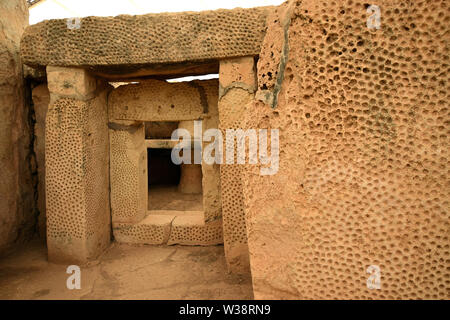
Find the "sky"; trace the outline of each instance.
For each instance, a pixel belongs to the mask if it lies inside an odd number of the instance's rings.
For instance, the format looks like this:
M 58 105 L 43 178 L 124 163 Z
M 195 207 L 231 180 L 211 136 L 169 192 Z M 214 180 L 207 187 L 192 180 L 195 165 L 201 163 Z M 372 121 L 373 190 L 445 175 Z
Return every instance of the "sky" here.
M 140 15 L 138 14 L 169 12 L 194 11 L 212 10 L 221 8 L 228 9 L 239 7 L 246 8 L 259 6 L 276 5 L 281 4 L 285 0 L 43 0 L 30 8 L 29 21 L 31 25 L 44 20 L 74 17 L 97 16 L 115 16 L 121 14 Z

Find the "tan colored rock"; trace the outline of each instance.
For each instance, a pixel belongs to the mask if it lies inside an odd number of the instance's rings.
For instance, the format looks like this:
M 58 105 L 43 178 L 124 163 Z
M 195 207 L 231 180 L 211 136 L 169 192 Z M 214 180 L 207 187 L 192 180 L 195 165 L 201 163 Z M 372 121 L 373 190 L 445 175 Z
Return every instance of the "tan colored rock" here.
M 225 158 L 224 163 L 220 167 L 221 196 L 225 252 L 229 271 L 236 273 L 245 273 L 249 272 L 249 264 L 243 195 L 241 176 L 241 166 L 235 160 L 234 164 L 225 164 Z M 255 83 L 255 75 L 254 61 L 253 57 L 244 57 L 221 61 L 219 77 L 221 94 L 218 105 L 220 126 L 224 139 L 224 143 L 226 146 L 226 129 L 238 129 L 242 127 L 241 123 L 246 104 L 251 103 L 254 97 Z M 224 147 L 224 158 L 227 153 L 236 151 Z
M 133 84 L 117 87 L 111 94 L 109 98 L 109 102 L 111 113 L 111 117 L 116 120 L 147 121 L 170 121 L 193 120 L 201 118 L 204 114 L 208 113 L 208 101 L 206 97 L 208 91 L 216 89 L 216 80 L 173 83 L 169 83 L 159 80 L 144 80 L 137 84 Z
M 147 159 L 147 146 L 145 142 L 145 130 L 143 122 L 135 122 L 135 123 L 119 121 L 109 122 L 110 154 L 110 165 L 111 197 L 111 213 L 113 223 L 135 223 L 139 222 L 145 217 L 147 212 L 148 184 Z
M 144 219 L 138 223 L 134 224 L 113 223 L 113 228 L 115 240 L 122 243 L 137 244 L 166 244 L 170 235 L 172 223 L 175 217 L 174 215 L 154 215 L 149 215 Z
M 172 228 L 168 244 L 171 245 L 175 244 L 188 245 L 202 245 L 206 246 L 211 245 L 215 245 L 223 243 L 222 224 L 221 218 L 206 224 L 203 217 L 199 215 L 186 215 L 184 216 L 177 216 L 172 223 Z
M 448 128 L 448 41 L 443 35 L 449 32 L 449 14 L 447 1 L 378 1 L 381 11 L 381 29 L 368 29 L 366 22 L 369 17 L 365 1 L 328 1 L 306 0 L 290 2 L 293 10 L 281 6 L 275 18 L 271 18 L 258 64 L 258 91 L 267 90 L 276 99 L 258 100 L 246 110 L 246 128 L 278 128 L 280 132 L 280 166 L 277 175 L 260 176 L 260 165 L 246 166 L 243 179 L 248 240 L 255 299 L 449 299 L 449 247 Z M 372 265 L 380 267 L 381 290 L 367 288 L 368 268 Z M 277 76 L 272 85 L 267 82 L 268 71 Z M 279 39 L 285 39 L 280 46 L 272 47 Z
M 32 176 L 35 171 L 35 159 L 30 151 L 31 131 L 28 110 L 25 99 L 22 63 L 19 52 L 20 39 L 28 22 L 28 9 L 25 0 L 0 1 L 0 168 L 0 254 L 10 249 L 14 244 L 22 242 L 28 239 L 33 235 L 37 213 L 34 200 L 35 192 L 34 188 L 37 182 Z
M 202 169 L 201 165 L 193 164 L 181 164 L 181 173 L 180 182 L 178 188 L 181 193 L 191 194 L 195 194 L 202 193 Z
M 203 203 L 205 222 L 211 222 L 222 217 L 221 193 L 220 168 L 220 164 L 215 163 L 213 164 L 208 164 L 202 160 L 202 181 Z M 203 132 L 209 129 L 219 129 L 219 123 L 218 98 L 220 87 L 218 83 L 219 90 L 212 90 L 207 92 L 207 100 L 213 102 L 208 104 L 208 116 L 203 118 Z M 205 146 L 210 144 L 212 142 L 203 141 L 202 146 L 203 150 L 205 150 Z
M 266 14 L 273 7 L 262 7 L 247 9 L 238 8 L 231 10 L 220 10 L 195 12 L 149 14 L 137 16 L 121 15 L 114 17 L 91 17 L 81 18 L 77 28 L 69 28 L 67 19 L 47 20 L 29 27 L 21 42 L 22 55 L 26 64 L 33 66 L 57 65 L 62 66 L 96 66 L 99 71 L 106 70 L 105 66 L 114 65 L 114 69 L 128 72 L 141 69 L 145 66 L 165 63 L 170 64 L 181 62 L 202 62 L 231 57 L 257 55 L 263 38 Z
M 178 122 L 174 121 L 173 122 L 163 121 L 152 121 L 150 122 L 146 122 L 145 125 L 145 133 L 146 139 L 170 139 L 173 132 L 175 130 L 178 128 Z
M 109 193 L 109 158 L 107 100 L 108 88 L 104 87 L 97 90 L 94 97 L 90 98 L 91 92 L 83 91 L 89 84 L 73 81 L 73 92 L 85 92 L 86 96 L 81 96 L 77 99 L 73 97 L 72 91 L 68 92 L 68 97 L 64 96 L 57 85 L 50 87 L 51 101 L 47 112 L 46 125 L 46 152 L 45 156 L 46 168 L 45 176 L 46 198 L 47 228 L 47 243 L 49 260 L 54 262 L 75 263 L 84 263 L 97 257 L 108 245 L 110 241 L 110 231 L 111 221 Z M 83 79 L 90 83 L 90 77 L 85 70 L 84 74 L 80 74 L 78 69 L 68 69 L 60 73 L 49 72 L 47 76 L 50 83 L 70 81 L 76 78 Z M 52 88 L 56 88 L 56 93 L 52 93 Z M 66 79 L 61 75 L 68 75 Z
M 63 96 L 67 98 L 74 98 L 78 100 L 84 100 L 93 98 L 96 87 L 96 79 L 83 69 L 75 68 L 70 68 L 47 66 L 47 74 L 48 88 L 52 93 L 53 96 Z

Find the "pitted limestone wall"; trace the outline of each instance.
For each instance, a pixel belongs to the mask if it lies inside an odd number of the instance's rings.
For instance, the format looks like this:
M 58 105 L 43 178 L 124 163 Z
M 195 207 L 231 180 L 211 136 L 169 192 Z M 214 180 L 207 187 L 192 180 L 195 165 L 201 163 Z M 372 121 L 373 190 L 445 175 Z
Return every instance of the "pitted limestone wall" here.
M 51 97 L 46 119 L 46 148 L 45 153 L 46 170 L 45 174 L 47 229 L 47 242 L 49 261 L 83 263 L 101 253 L 110 242 L 109 171 L 109 150 L 107 106 L 106 100 L 109 89 L 100 81 L 93 78 L 83 69 L 52 67 L 47 67 L 48 86 Z
M 129 223 L 135 223 L 139 222 L 146 216 L 147 210 L 148 185 L 147 162 L 147 150 L 145 142 L 145 130 L 143 122 L 135 122 L 112 119 L 110 111 L 109 129 L 110 145 L 110 165 L 111 197 L 111 212 L 113 224 L 122 222 Z M 109 102 L 109 110 L 111 110 L 111 103 L 112 99 L 110 97 Z
M 21 45 L 22 55 L 25 63 L 31 66 L 45 66 L 49 65 L 70 66 L 114 66 L 114 68 L 155 64 L 200 61 L 238 56 L 255 55 L 259 53 L 264 31 L 266 14 L 273 7 L 258 8 L 175 13 L 151 14 L 136 16 L 121 15 L 116 17 L 86 17 L 68 26 L 66 19 L 44 21 L 29 27 L 23 37 Z
M 210 107 L 213 108 L 214 100 L 214 94 L 217 98 L 217 86 L 216 81 L 195 81 L 189 82 L 169 83 L 159 80 L 144 80 L 137 84 L 132 84 L 118 87 L 111 93 L 109 101 L 111 115 L 112 119 L 119 120 L 144 121 L 169 121 L 196 120 L 207 114 Z
M 28 23 L 28 10 L 25 0 L 11 0 L 9 1 L 0 1 L 0 182 L 0 254 L 11 248 L 14 244 L 28 239 L 33 235 L 37 216 L 33 189 L 35 182 L 32 177 L 35 169 L 35 160 L 30 152 L 31 131 L 29 117 L 29 111 L 25 101 L 25 95 L 22 64 L 19 52 L 19 44 L 21 36 Z
M 292 3 L 291 11 L 284 5 L 272 16 L 258 65 L 258 100 L 246 112 L 246 127 L 280 128 L 280 171 L 272 176 L 260 176 L 258 166 L 247 166 L 243 180 L 251 266 L 255 298 L 299 298 L 306 299 L 353 298 L 366 299 L 449 298 L 449 223 L 448 145 L 449 129 L 449 61 L 448 40 L 450 12 L 447 1 L 375 1 L 381 10 L 381 29 L 367 29 L 366 1 L 355 0 L 341 1 L 304 0 Z M 366 282 L 369 276 L 366 270 L 371 265 L 380 266 L 381 288 L 369 290 Z
M 228 147 L 224 147 L 224 156 L 223 163 L 220 167 L 221 193 L 221 197 L 223 216 L 224 240 L 225 253 L 229 271 L 236 273 L 245 273 L 249 271 L 249 262 L 244 208 L 242 183 L 241 178 L 241 165 L 236 162 L 236 147 L 231 151 Z M 246 105 L 252 102 L 256 86 L 256 77 L 253 57 L 244 57 L 242 58 L 227 59 L 220 61 L 220 71 L 219 78 L 220 82 L 219 115 L 220 128 L 222 132 L 224 140 L 224 145 L 226 145 L 226 129 L 242 129 L 242 120 Z M 234 164 L 226 164 L 226 154 L 234 151 L 235 159 Z M 238 142 L 234 142 L 235 147 Z

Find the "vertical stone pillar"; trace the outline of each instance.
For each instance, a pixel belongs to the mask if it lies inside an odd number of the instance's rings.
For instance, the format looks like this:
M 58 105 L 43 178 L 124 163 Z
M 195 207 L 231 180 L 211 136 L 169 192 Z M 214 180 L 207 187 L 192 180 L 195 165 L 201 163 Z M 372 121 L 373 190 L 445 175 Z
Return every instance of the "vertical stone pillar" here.
M 237 164 L 225 164 L 226 154 L 231 151 L 224 147 L 224 163 L 220 167 L 221 194 L 225 253 L 229 271 L 236 273 L 244 273 L 249 272 L 249 260 L 245 219 L 242 182 L 241 179 L 241 165 Z M 243 57 L 224 60 L 220 61 L 219 88 L 219 104 L 218 102 L 220 128 L 224 138 L 224 146 L 226 146 L 226 129 L 242 129 L 241 123 L 246 105 L 252 101 L 256 87 L 256 77 L 253 57 Z M 234 145 L 236 148 L 236 140 Z
M 31 172 L 33 160 L 29 151 L 31 131 L 28 121 L 28 111 L 26 107 L 22 64 L 19 53 L 20 39 L 25 28 L 28 24 L 28 9 L 25 0 L 11 0 L 7 1 L 0 1 L 0 169 L 0 253 L 9 249 L 13 243 L 27 239 L 33 234 L 35 219 L 34 193 Z
M 182 193 L 191 194 L 202 193 L 202 165 L 198 164 L 194 164 L 194 146 L 197 144 L 191 144 L 191 164 L 181 164 L 181 175 L 178 189 Z M 194 120 L 188 121 L 180 121 L 179 128 L 188 130 L 191 136 L 192 141 L 194 141 Z
M 116 223 L 138 223 L 146 216 L 148 204 L 148 187 L 147 150 L 145 142 L 145 127 L 144 122 L 110 119 L 109 126 L 110 142 L 111 150 L 110 154 L 111 164 L 111 208 L 113 225 Z
M 45 156 L 46 168 L 45 178 L 46 187 L 47 243 L 49 260 L 55 262 L 82 263 L 99 255 L 108 246 L 110 239 L 109 161 L 109 150 L 107 106 L 107 87 L 90 75 L 85 69 L 49 67 L 47 69 L 48 86 L 50 93 L 50 102 L 46 119 L 46 152 Z
M 45 197 L 45 126 L 47 110 L 49 105 L 50 97 L 47 84 L 41 84 L 32 89 L 32 97 L 36 120 L 34 130 L 35 137 L 34 142 L 34 150 L 36 155 L 36 159 L 38 176 L 38 190 L 37 207 L 39 211 L 38 224 L 39 237 L 45 240 L 46 230 Z

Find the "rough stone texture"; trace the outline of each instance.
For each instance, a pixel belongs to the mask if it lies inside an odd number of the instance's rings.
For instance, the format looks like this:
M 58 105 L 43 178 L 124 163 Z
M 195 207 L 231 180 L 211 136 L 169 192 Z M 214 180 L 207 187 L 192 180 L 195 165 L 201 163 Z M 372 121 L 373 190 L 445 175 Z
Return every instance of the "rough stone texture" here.
M 191 164 L 180 164 L 181 168 L 180 179 L 178 186 L 178 190 L 182 193 L 187 194 L 202 194 L 202 164 L 194 164 L 195 158 L 195 149 L 197 148 L 197 144 L 194 140 L 195 138 L 194 125 L 195 121 L 180 121 L 178 128 L 186 130 L 190 133 L 191 139 Z M 202 127 L 203 129 L 203 122 Z
M 145 125 L 145 138 L 148 139 L 170 139 L 171 136 L 174 130 L 178 129 L 178 122 L 175 121 L 171 122 L 163 122 L 165 121 L 159 122 L 153 121 L 151 122 L 146 122 Z
M 82 100 L 92 99 L 94 96 L 96 88 L 96 79 L 85 71 L 84 69 L 78 68 L 47 67 L 47 73 L 48 89 L 54 94 L 62 96 L 66 98 L 72 98 Z
M 122 243 L 137 244 L 166 244 L 170 235 L 172 223 L 175 217 L 174 215 L 148 215 L 146 218 L 135 224 L 117 223 L 113 223 L 113 229 L 115 240 Z
M 241 177 L 241 165 L 234 161 L 234 164 L 225 164 L 225 155 L 230 152 L 234 152 L 236 161 L 236 152 L 224 147 L 224 156 L 223 163 L 220 167 L 221 195 L 225 251 L 228 267 L 231 272 L 238 273 L 244 273 L 249 271 L 249 264 L 247 240 L 242 186 Z M 242 127 L 241 123 L 246 104 L 250 103 L 253 100 L 256 83 L 254 61 L 253 57 L 244 57 L 224 60 L 220 61 L 220 71 L 219 75 L 220 87 L 220 97 L 218 106 L 220 127 L 224 138 L 224 145 L 226 144 L 226 129 L 238 129 Z
M 113 223 L 117 222 L 136 223 L 140 221 L 146 216 L 147 208 L 148 177 L 147 170 L 147 147 L 145 143 L 145 130 L 143 122 L 128 122 L 110 119 L 109 127 L 110 149 L 111 213 Z
M 49 85 L 51 98 L 46 121 L 46 151 L 45 160 L 46 164 L 45 183 L 46 189 L 47 241 L 49 260 L 57 262 L 82 263 L 94 258 L 106 248 L 110 241 L 109 160 L 107 97 L 108 88 L 100 82 L 95 91 L 83 89 L 91 86 L 92 79 L 87 72 L 76 69 L 47 67 L 48 82 L 54 84 L 63 83 L 64 87 Z M 76 99 L 72 92 L 77 92 Z M 68 87 L 73 91 L 67 92 Z
M 204 217 L 200 215 L 187 215 L 183 216 L 176 216 L 172 223 L 172 228 L 168 244 L 170 245 L 174 244 L 191 245 L 215 245 L 223 243 L 223 234 L 222 221 L 221 219 L 217 219 L 211 222 L 204 222 Z
M 34 186 L 36 182 L 32 178 L 32 174 L 35 170 L 35 160 L 30 152 L 31 136 L 31 129 L 29 123 L 29 112 L 26 106 L 22 64 L 19 52 L 19 43 L 23 32 L 28 23 L 28 11 L 25 1 L 18 0 L 0 1 L 0 168 L 0 254 L 6 251 L 16 243 L 26 240 L 33 234 L 37 217 L 34 198 Z
M 215 163 L 209 164 L 202 160 L 202 181 L 203 203 L 205 222 L 211 222 L 221 217 L 222 215 L 221 190 L 220 171 L 220 164 Z M 210 98 L 208 98 L 214 102 L 208 104 L 208 116 L 203 118 L 203 133 L 209 129 L 219 129 L 218 98 L 219 90 L 217 90 L 217 86 L 219 86 L 216 81 L 216 89 L 211 91 Z M 205 150 L 206 145 L 208 145 L 212 142 L 206 141 L 202 141 L 202 150 Z
M 32 98 L 35 114 L 35 121 L 36 119 L 34 130 L 35 137 L 34 142 L 34 150 L 36 155 L 36 159 L 38 176 L 38 193 L 37 206 L 39 211 L 38 226 L 39 236 L 44 239 L 46 238 L 46 229 L 45 196 L 45 124 L 47 111 L 50 99 L 50 96 L 47 84 L 41 84 L 32 89 Z
M 144 219 L 137 223 L 113 223 L 113 230 L 115 240 L 121 243 L 136 244 L 151 244 L 158 245 L 165 244 L 172 245 L 176 244 L 187 245 L 200 245 L 204 246 L 221 244 L 223 243 L 222 220 L 218 219 L 211 222 L 204 222 L 203 211 L 187 211 L 165 210 L 152 210 Z
M 149 121 L 168 121 L 195 120 L 201 118 L 203 114 L 207 114 L 210 105 L 217 103 L 217 80 L 197 81 L 174 83 L 169 83 L 159 80 L 144 80 L 139 83 L 121 86 L 117 88 L 110 94 L 109 101 L 111 117 L 116 120 Z
M 246 166 L 243 181 L 250 256 L 255 298 L 350 299 L 368 299 L 449 298 L 449 220 L 448 147 L 449 125 L 449 58 L 448 54 L 449 10 L 447 1 L 376 1 L 381 9 L 381 29 L 368 30 L 365 0 L 329 1 L 306 0 L 292 3 L 292 11 L 285 5 L 280 8 L 276 18 L 271 17 L 258 64 L 258 84 L 260 91 L 268 89 L 274 98 L 277 83 L 281 84 L 278 99 L 264 99 L 266 92 L 256 95 L 266 102 L 256 101 L 246 112 L 246 128 L 280 128 L 280 171 L 272 176 L 259 176 L 259 166 Z M 381 290 L 369 290 L 366 284 L 369 274 L 365 272 L 371 264 L 381 268 Z M 269 70 L 274 76 L 279 69 L 284 71 L 271 86 L 267 80 Z M 288 35 L 287 42 L 270 49 L 284 34 Z
M 79 28 L 68 28 L 66 19 L 44 21 L 27 28 L 21 43 L 21 51 L 25 63 L 31 66 L 57 65 L 62 66 L 98 66 L 113 65 L 116 69 L 122 67 L 126 68 L 133 65 L 141 67 L 152 64 L 200 61 L 258 54 L 264 34 L 266 13 L 273 7 L 258 8 L 175 13 L 151 14 L 136 16 L 121 15 L 116 17 L 88 17 L 80 19 Z

